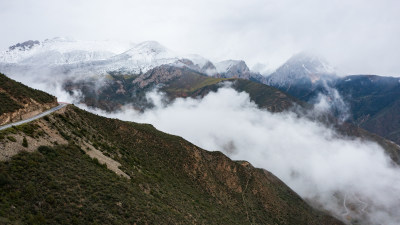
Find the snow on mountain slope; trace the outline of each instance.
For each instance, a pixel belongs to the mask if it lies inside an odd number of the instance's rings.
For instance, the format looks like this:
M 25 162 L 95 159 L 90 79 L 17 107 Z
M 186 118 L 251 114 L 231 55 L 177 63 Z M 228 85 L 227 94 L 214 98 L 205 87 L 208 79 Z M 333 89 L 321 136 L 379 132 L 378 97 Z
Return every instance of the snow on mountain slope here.
M 65 38 L 54 38 L 52 39 L 47 39 L 43 42 L 35 41 L 28 41 L 11 46 L 7 51 L 0 52 L 0 62 L 5 63 L 36 64 L 59 64 L 74 63 L 86 61 L 106 59 L 122 52 L 134 44 L 128 43 L 106 41 L 81 41 Z
M 216 67 L 218 72 L 220 73 L 224 73 L 231 69 L 233 67 L 241 63 L 241 61 L 239 60 L 224 60 L 226 61 L 222 61 L 215 64 Z
M 106 41 L 98 41 L 94 42 L 86 41 L 79 41 L 63 38 L 54 38 L 43 42 L 33 41 L 29 41 L 12 46 L 6 51 L 0 53 L 0 71 L 7 73 L 19 73 L 25 70 L 29 70 L 32 72 L 40 72 L 44 67 L 54 73 L 70 74 L 79 76 L 86 75 L 103 75 L 109 72 L 116 72 L 136 74 L 143 73 L 157 66 L 174 63 L 181 58 L 178 54 L 166 48 L 157 42 L 153 41 L 144 42 L 137 44 Z
M 275 86 L 289 86 L 301 80 L 309 80 L 312 84 L 324 78 L 335 77 L 335 71 L 333 67 L 328 64 L 325 60 L 317 56 L 305 53 L 300 53 L 293 56 L 273 73 L 267 77 L 267 84 Z
M 138 44 L 124 53 L 114 56 L 108 59 L 105 64 L 106 64 L 107 70 L 111 71 L 123 69 L 131 73 L 135 73 L 146 72 L 154 67 L 159 66 L 165 64 L 170 64 L 176 62 L 180 58 L 178 54 L 170 50 L 163 46 L 159 43 L 155 41 L 147 41 Z
M 246 64 L 243 60 L 227 60 L 216 63 L 216 68 L 219 74 L 220 73 L 224 77 L 230 78 L 231 77 L 236 77 L 248 79 L 250 76 L 250 70 Z
M 193 62 L 194 69 L 209 76 L 212 76 L 217 74 L 218 73 L 216 68 L 214 64 L 209 60 L 199 55 L 195 54 L 190 54 L 182 56 L 187 59 L 188 59 Z
M 137 44 L 111 41 L 82 41 L 65 38 L 52 38 L 42 42 L 36 41 L 28 41 L 11 46 L 8 50 L 0 52 L 0 71 L 10 75 L 17 74 L 26 76 L 36 73 L 46 73 L 52 76 L 66 74 L 82 78 L 89 75 L 99 76 L 114 72 L 122 74 L 142 74 L 160 65 L 168 64 L 180 67 L 186 67 L 210 76 L 225 77 L 236 77 L 246 79 L 251 79 L 276 86 L 283 85 L 305 77 L 313 82 L 320 79 L 321 75 L 332 74 L 333 70 L 328 64 L 318 58 L 304 54 L 298 54 L 290 59 L 274 73 L 268 77 L 268 83 L 261 74 L 252 72 L 243 60 L 228 60 L 213 64 L 210 60 L 198 55 L 181 55 L 163 46 L 159 43 L 155 41 L 148 41 Z

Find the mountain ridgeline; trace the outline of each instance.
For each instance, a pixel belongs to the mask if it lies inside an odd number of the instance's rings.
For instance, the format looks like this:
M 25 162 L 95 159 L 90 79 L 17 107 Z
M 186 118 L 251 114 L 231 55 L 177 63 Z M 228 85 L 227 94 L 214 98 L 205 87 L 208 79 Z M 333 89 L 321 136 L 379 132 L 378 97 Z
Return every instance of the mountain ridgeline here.
M 211 92 L 216 92 L 219 88 L 227 85 L 239 92 L 246 92 L 250 98 L 258 107 L 266 109 L 271 112 L 281 112 L 293 109 L 297 109 L 294 111 L 304 111 L 298 116 L 304 116 L 308 112 L 313 110 L 312 105 L 296 98 L 278 89 L 283 87 L 281 86 L 276 88 L 254 81 L 236 78 L 218 78 L 207 76 L 194 70 L 184 67 L 179 67 L 171 65 L 163 65 L 150 70 L 144 74 L 134 75 L 129 75 L 111 74 L 105 79 L 94 78 L 79 80 L 70 80 L 65 82 L 64 89 L 68 90 L 71 94 L 78 89 L 82 94 L 81 103 L 94 108 L 99 108 L 111 112 L 119 110 L 122 106 L 127 105 L 133 106 L 138 110 L 143 111 L 153 107 L 153 103 L 145 96 L 150 91 L 157 90 L 165 94 L 167 102 L 171 102 L 178 98 L 201 98 Z M 400 147 L 393 143 L 379 136 L 369 132 L 351 123 L 343 123 L 332 116 L 328 116 L 328 118 L 321 121 L 327 125 L 335 127 L 336 131 L 344 136 L 357 137 L 378 142 L 386 151 L 396 163 L 400 163 Z M 314 96 L 325 90 L 323 86 L 316 84 Z M 320 120 L 322 118 L 311 118 Z M 101 82 L 100 88 L 92 88 L 98 87 Z M 322 89 L 319 92 L 318 87 Z
M 229 85 L 236 90 L 240 92 L 247 92 L 250 96 L 251 100 L 260 106 L 274 112 L 281 112 L 288 109 L 296 104 L 301 105 L 305 105 L 305 103 L 275 88 L 262 84 L 244 79 L 232 78 L 219 78 L 209 77 L 188 68 L 182 68 L 168 65 L 164 65 L 155 68 L 144 74 L 138 75 L 124 75 L 110 74 L 108 78 L 104 80 L 100 80 L 97 78 L 78 80 L 67 80 L 64 84 L 64 89 L 72 93 L 78 89 L 82 92 L 82 103 L 92 107 L 98 108 L 109 111 L 113 111 L 117 110 L 122 106 L 128 104 L 132 105 L 141 110 L 151 107 L 151 102 L 147 102 L 146 93 L 157 88 L 166 94 L 169 100 L 172 101 L 176 98 L 181 97 L 203 97 L 211 91 L 215 91 L 224 85 Z M 97 89 L 92 88 L 101 82 L 101 87 Z
M 328 70 L 322 70 L 324 64 L 317 65 L 314 70 L 308 70 L 303 61 L 300 60 L 295 63 L 291 61 L 281 67 L 273 74 L 267 78 L 267 84 L 275 87 L 301 100 L 312 104 L 316 102 L 320 94 L 326 95 L 331 99 L 337 98 L 339 96 L 332 96 L 332 90 L 336 91 L 347 109 L 344 110 L 349 114 L 346 121 L 395 142 L 395 143 L 400 144 L 400 78 L 378 76 L 376 75 L 351 75 L 343 77 L 338 77 L 334 75 Z M 331 104 L 334 106 L 333 99 Z
M 0 73 L 0 99 L 1 103 L 0 112 L 0 125 L 20 120 L 31 116 L 39 113 L 45 110 L 53 107 L 57 105 L 57 99 L 53 96 L 41 91 L 26 87 L 26 86 L 7 77 L 3 74 Z
M 330 90 L 336 90 L 348 107 L 347 114 L 347 121 L 378 135 L 382 136 L 400 144 L 400 128 L 398 91 L 400 84 L 398 78 L 364 75 L 341 77 L 336 76 L 334 68 L 325 60 L 311 54 L 303 53 L 296 54 L 281 66 L 271 73 L 263 74 L 250 70 L 247 64 L 242 60 L 226 60 L 219 62 L 213 62 L 198 55 L 181 55 L 169 49 L 154 41 L 149 41 L 136 44 L 130 43 L 118 43 L 110 41 L 78 41 L 66 38 L 55 38 L 42 41 L 28 41 L 11 46 L 8 50 L 0 53 L 0 72 L 6 73 L 12 77 L 32 77 L 32 74 L 39 74 L 54 86 L 61 85 L 72 94 L 74 91 L 83 92 L 82 102 L 92 107 L 96 107 L 109 111 L 113 111 L 128 103 L 141 110 L 152 106 L 146 100 L 144 93 L 149 91 L 145 88 L 155 87 L 147 84 L 159 84 L 168 86 L 168 82 L 183 74 L 177 68 L 188 73 L 223 79 L 236 78 L 248 80 L 272 86 L 298 99 L 312 105 L 317 101 L 319 94 L 331 95 Z M 270 107 L 280 110 L 286 107 L 276 106 Z M 157 76 L 161 74 L 167 77 Z
M 127 122 L 95 116 L 71 105 L 32 123 L 11 128 L 0 132 L 0 162 L 0 186 L 3 200 L 0 204 L 0 222 L 5 223 L 56 223 L 79 224 L 96 223 L 119 224 L 148 224 L 159 223 L 188 224 L 342 224 L 336 220 L 312 208 L 277 178 L 267 171 L 255 168 L 245 161 L 232 161 L 220 152 L 209 152 L 195 146 L 179 137 L 160 132 L 150 125 Z M 12 76 L 33 78 L 36 73 L 47 80 L 52 87 L 57 86 L 66 91 L 78 102 L 97 109 L 113 112 L 123 109 L 127 104 L 142 112 L 154 108 L 154 103 L 146 96 L 150 92 L 161 92 L 166 105 L 173 103 L 177 98 L 201 98 L 223 87 L 230 87 L 239 92 L 246 92 L 253 103 L 263 110 L 290 115 L 315 121 L 320 125 L 332 128 L 335 135 L 347 140 L 373 141 L 379 144 L 392 159 L 392 163 L 400 165 L 399 137 L 400 120 L 398 111 L 400 83 L 398 78 L 363 75 L 338 77 L 325 60 L 305 54 L 295 55 L 275 71 L 267 76 L 251 71 L 243 60 L 230 60 L 214 63 L 198 55 L 179 55 L 154 41 L 132 44 L 125 45 L 119 50 L 107 47 L 110 43 L 79 42 L 67 39 L 57 38 L 40 42 L 32 41 L 19 44 L 0 54 L 0 71 L 7 72 Z M 343 200 L 344 209 L 363 213 L 365 208 L 351 207 L 359 202 L 346 202 L 346 195 L 336 197 L 340 205 Z M 323 96 L 332 111 L 315 114 L 314 106 Z M 351 224 L 359 224 L 362 218 L 345 217 L 339 212 L 334 213 Z M 10 93 L 3 92 L 16 104 L 22 104 Z M 3 104 L 13 106 L 6 97 Z M 311 205 L 317 205 L 313 199 L 307 199 Z
M 71 105 L 54 113 L 30 123 L 0 131 L 0 220 L 2 224 L 154 224 L 328 224 L 343 224 L 337 220 L 311 207 L 275 176 L 265 170 L 255 168 L 245 161 L 233 161 L 220 152 L 209 152 L 194 145 L 179 137 L 164 133 L 147 124 L 140 124 L 101 117 L 87 112 Z M 32 90 L 23 86 L 18 86 L 23 90 Z M 4 89 L 4 83 L 0 83 L 0 88 Z M 36 96 L 43 92 L 35 92 Z

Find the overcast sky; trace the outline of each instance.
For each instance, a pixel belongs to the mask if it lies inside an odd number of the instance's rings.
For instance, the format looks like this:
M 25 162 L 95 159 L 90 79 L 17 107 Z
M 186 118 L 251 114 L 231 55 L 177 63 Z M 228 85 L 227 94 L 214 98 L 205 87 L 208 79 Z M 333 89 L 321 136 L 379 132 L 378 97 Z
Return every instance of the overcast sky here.
M 88 0 L 84 1 L 68 0 L 0 0 L 0 27 L 1 31 L 0 48 L 4 50 L 10 45 L 30 39 L 39 40 L 60 36 L 86 40 L 116 39 L 137 42 L 148 40 L 155 40 L 175 51 L 187 53 L 197 53 L 216 61 L 230 58 L 246 60 L 250 67 L 258 62 L 274 67 L 278 66 L 293 54 L 302 51 L 314 52 L 323 56 L 342 72 L 351 74 L 364 73 L 396 76 L 400 76 L 400 1 L 392 0 L 347 0 L 341 1 L 301 0 L 245 0 L 241 1 L 231 0 L 201 0 L 197 1 L 181 0 L 148 0 L 144 1 L 126 0 Z

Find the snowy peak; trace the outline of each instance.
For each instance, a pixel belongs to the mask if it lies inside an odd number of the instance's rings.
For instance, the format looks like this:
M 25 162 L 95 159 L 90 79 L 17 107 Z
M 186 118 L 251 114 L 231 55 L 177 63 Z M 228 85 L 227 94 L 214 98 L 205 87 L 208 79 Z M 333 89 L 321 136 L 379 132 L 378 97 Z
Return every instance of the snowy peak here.
M 288 61 L 281 66 L 273 73 L 267 78 L 267 83 L 271 85 L 278 86 L 287 86 L 302 80 L 305 82 L 310 81 L 308 82 L 314 83 L 323 79 L 331 79 L 336 77 L 333 67 L 328 64 L 323 58 L 313 55 L 305 53 L 299 53 L 290 58 Z
M 292 70 L 295 70 L 302 69 L 306 72 L 310 74 L 310 73 L 331 74 L 335 73 L 333 67 L 329 65 L 327 61 L 321 57 L 303 52 L 295 55 L 290 58 L 283 66 Z M 283 68 L 279 68 L 278 70 L 280 69 L 284 70 Z
M 95 60 L 102 60 L 122 52 L 131 46 L 131 43 L 126 43 L 106 41 L 79 41 L 68 38 L 62 38 L 59 37 L 51 39 L 47 39 L 42 42 L 32 40 L 17 44 L 9 47 L 9 50 L 0 53 L 0 62 L 5 63 L 39 64 L 44 65 L 53 64 L 74 63 Z
M 183 58 L 190 60 L 193 64 L 193 69 L 194 69 L 209 76 L 212 76 L 217 74 L 217 70 L 214 64 L 209 60 L 199 55 L 195 54 L 188 54 L 190 55 L 185 55 Z
M 236 72 L 234 71 L 241 72 L 249 72 L 249 69 L 246 64 L 243 60 L 227 60 L 219 62 L 216 65 L 217 70 L 219 73 Z
M 226 60 L 220 62 L 216 64 L 216 68 L 218 72 L 219 73 L 224 77 L 229 78 L 233 77 L 244 78 L 248 78 L 250 75 L 250 70 L 246 64 L 243 60 Z
M 0 52 L 0 70 L 12 74 L 23 70 L 27 73 L 40 73 L 42 69 L 50 69 L 52 74 L 67 74 L 79 76 L 92 75 L 105 75 L 111 72 L 123 74 L 140 74 L 145 72 L 158 66 L 167 64 L 179 67 L 186 67 L 210 76 L 228 78 L 232 77 L 255 80 L 262 83 L 284 85 L 299 79 L 308 79 L 314 82 L 320 79 L 327 74 L 334 74 L 333 69 L 323 60 L 317 57 L 303 53 L 295 55 L 268 77 L 268 81 L 260 71 L 265 72 L 268 68 L 264 65 L 257 65 L 255 73 L 250 70 L 245 61 L 241 60 L 227 60 L 215 63 L 199 55 L 181 55 L 167 48 L 161 44 L 155 41 L 148 41 L 135 44 L 128 42 L 104 41 L 84 41 L 68 38 L 56 37 L 58 38 L 47 39 L 41 42 L 31 40 L 11 46 L 8 50 Z
M 178 54 L 168 49 L 159 43 L 154 41 L 148 41 L 137 44 L 130 49 L 121 54 L 116 55 L 105 61 L 106 67 L 104 71 L 114 71 L 130 73 L 137 74 L 146 72 L 151 69 L 158 66 L 165 64 L 170 64 L 176 62 L 179 58 Z
M 133 49 L 134 51 L 141 52 L 149 54 L 159 54 L 167 52 L 171 52 L 166 47 L 162 45 L 158 42 L 154 41 L 148 41 L 137 44 Z
M 115 59 L 119 60 L 120 59 L 129 59 L 136 60 L 144 58 L 152 60 L 165 58 L 177 58 L 177 54 L 170 50 L 165 47 L 159 43 L 155 41 L 147 41 L 138 44 L 134 46 L 134 47 L 123 53 L 115 56 Z

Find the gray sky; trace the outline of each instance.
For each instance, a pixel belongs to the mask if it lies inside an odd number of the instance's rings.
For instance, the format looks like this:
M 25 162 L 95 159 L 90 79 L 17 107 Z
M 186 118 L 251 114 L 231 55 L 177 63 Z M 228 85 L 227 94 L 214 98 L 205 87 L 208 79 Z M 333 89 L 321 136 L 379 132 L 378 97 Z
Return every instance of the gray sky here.
M 343 73 L 363 73 L 400 76 L 400 1 L 392 0 L 349 0 L 345 1 L 295 0 L 247 0 L 243 1 L 229 0 L 201 0 L 197 1 L 157 0 L 136 1 L 120 0 L 107 1 L 103 0 L 0 0 L 0 27 L 1 31 L 0 48 L 4 49 L 13 44 L 31 39 L 41 40 L 58 36 L 70 37 L 85 40 L 101 40 L 108 39 L 129 40 L 135 42 L 155 40 L 176 51 L 187 53 L 198 53 L 212 60 L 235 59 L 244 59 L 251 66 L 258 62 L 274 67 L 278 66 L 294 53 L 305 50 L 317 53 L 325 57 Z

